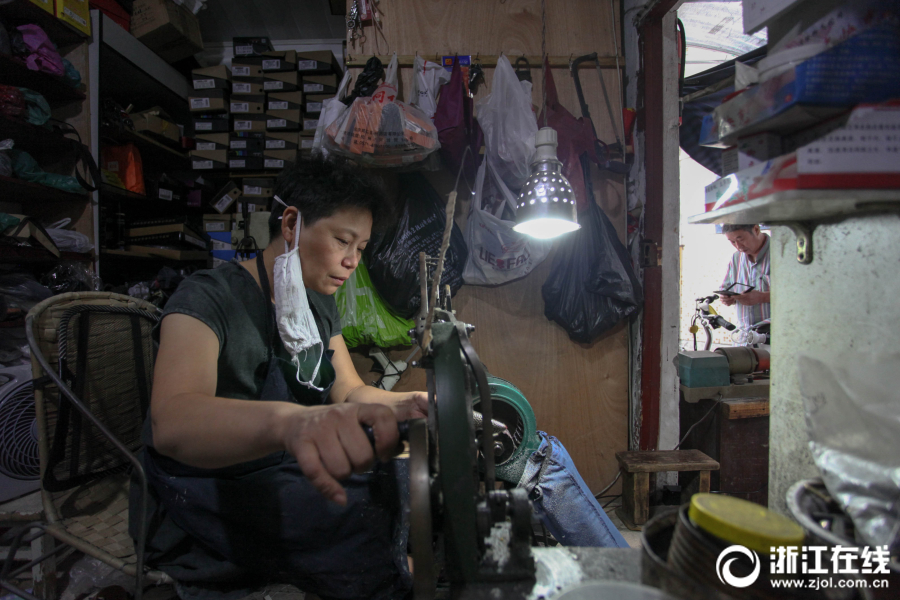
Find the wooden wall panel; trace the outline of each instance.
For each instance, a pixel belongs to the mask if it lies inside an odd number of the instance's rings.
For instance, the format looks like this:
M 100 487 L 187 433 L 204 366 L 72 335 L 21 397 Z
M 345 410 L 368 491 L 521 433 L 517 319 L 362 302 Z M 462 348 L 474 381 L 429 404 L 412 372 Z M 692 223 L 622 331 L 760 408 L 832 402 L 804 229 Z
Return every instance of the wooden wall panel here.
M 511 381 L 520 388 L 535 410 L 538 427 L 562 440 L 591 489 L 598 492 L 617 472 L 615 452 L 627 449 L 627 384 L 628 380 L 626 327 L 623 323 L 589 346 L 573 343 L 562 328 L 546 319 L 540 290 L 552 266 L 553 255 L 526 278 L 500 287 L 464 286 L 453 301 L 459 318 L 476 326 L 472 342 L 490 372 Z M 379 32 L 377 48 L 372 26 L 365 27 L 366 44 L 348 42 L 347 53 L 354 58 L 378 53 L 420 54 L 431 59 L 441 54 L 507 54 L 513 63 L 518 54 L 541 55 L 540 0 L 381 0 L 383 35 Z M 547 53 L 556 56 L 577 56 L 593 52 L 603 56 L 615 55 L 612 33 L 611 3 L 607 0 L 570 0 L 547 3 Z M 625 195 L 621 177 L 594 171 L 595 198 L 615 225 L 621 240 L 625 237 Z M 579 74 L 599 137 L 606 142 L 615 140 L 596 70 L 583 68 Z M 572 78 L 567 69 L 552 69 L 562 103 L 576 116 L 581 115 Z M 410 368 L 395 390 L 424 389 L 424 371 Z M 453 176 L 440 172 L 426 174 L 442 197 L 450 191 Z M 602 71 L 618 120 L 617 75 L 613 68 Z M 366 383 L 378 376 L 368 372 L 373 361 L 362 354 L 353 353 L 354 362 Z M 461 182 L 457 222 L 464 227 L 468 193 Z M 401 98 L 410 90 L 412 68 L 401 68 Z M 539 108 L 541 101 L 540 69 L 535 67 L 533 102 Z M 489 93 L 494 68 L 485 68 L 487 85 L 479 90 L 476 101 Z M 391 351 L 392 358 L 405 358 L 409 349 Z

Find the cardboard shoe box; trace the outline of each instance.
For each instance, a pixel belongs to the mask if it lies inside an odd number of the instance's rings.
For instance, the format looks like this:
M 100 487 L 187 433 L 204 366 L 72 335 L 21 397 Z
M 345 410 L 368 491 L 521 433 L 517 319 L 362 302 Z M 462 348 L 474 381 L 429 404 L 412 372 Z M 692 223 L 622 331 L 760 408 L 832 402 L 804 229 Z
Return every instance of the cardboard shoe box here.
M 341 69 L 334 54 L 329 50 L 322 51 L 297 51 L 297 69 L 302 75 L 315 74 L 341 73 Z
M 310 94 L 335 94 L 340 81 L 337 74 L 331 74 L 329 75 L 304 75 L 302 78 L 302 92 Z
M 265 141 L 263 137 L 240 137 L 233 134 L 232 135 L 229 141 L 228 150 L 241 150 L 255 152 L 263 152 Z
M 192 56 L 204 49 L 198 19 L 190 10 L 183 6 L 175 4 L 172 0 L 134 0 L 130 33 L 169 63 Z
M 192 128 L 195 135 L 207 133 L 214 133 L 229 132 L 231 129 L 231 121 L 229 117 L 225 116 L 220 116 L 209 118 L 192 118 Z
M 273 47 L 268 37 L 232 37 L 234 56 L 239 57 L 245 57 L 260 56 L 267 52 L 273 51 Z
M 228 181 L 213 197 L 211 205 L 217 212 L 224 213 L 241 195 L 241 189 L 232 181 Z M 218 217 L 214 215 L 204 215 L 204 231 L 226 231 L 230 229 L 230 215 L 227 219 Z M 207 221 L 214 221 L 227 222 L 227 226 L 207 225 Z
M 263 114 L 265 111 L 265 106 L 266 98 L 264 93 L 259 95 L 246 95 L 233 99 L 230 103 L 230 112 L 235 115 L 250 114 Z
M 226 65 L 220 65 L 216 66 L 192 70 L 192 82 L 194 90 L 221 89 L 228 90 L 231 86 L 231 73 Z
M 232 170 L 250 170 L 257 171 L 263 169 L 263 159 L 262 152 L 255 152 L 247 150 L 228 150 L 228 167 Z
M 263 82 L 264 90 L 268 92 L 292 92 L 300 90 L 300 78 L 298 72 L 284 72 L 282 73 L 267 73 Z
M 244 95 L 257 95 L 265 93 L 262 82 L 234 81 L 231 86 L 232 96 Z
M 301 129 L 302 113 L 298 108 L 294 110 L 282 110 L 268 111 L 266 115 L 266 131 L 298 131 Z
M 158 136 L 180 145 L 181 133 L 179 126 L 170 120 L 164 111 L 159 107 L 153 107 L 153 108 L 130 115 L 136 132 Z
M 190 111 L 196 113 L 226 113 L 229 111 L 230 91 L 223 89 L 207 89 L 203 90 L 194 90 L 189 97 L 189 101 Z
M 266 111 L 283 110 L 301 110 L 303 105 L 303 92 L 295 92 L 277 93 L 273 92 L 268 94 L 266 105 Z
M 275 179 L 271 178 L 245 178 L 242 182 L 243 186 L 242 195 L 248 198 L 262 198 L 266 199 L 271 198 L 274 194 Z
M 253 83 L 262 83 L 265 78 L 260 65 L 257 65 L 241 62 L 236 58 L 232 64 L 232 81 L 248 82 Z
M 267 116 L 263 114 L 242 114 L 234 117 L 234 132 L 265 132 L 266 128 Z
M 263 72 L 297 72 L 297 58 L 295 50 L 287 50 L 281 51 L 268 52 L 260 58 Z
M 313 136 L 318 126 L 318 117 L 311 117 L 304 116 L 301 125 L 301 135 L 306 135 Z
M 305 111 L 307 115 L 314 116 L 318 116 L 324 108 L 324 101 L 334 98 L 334 94 L 305 94 Z
M 190 154 L 193 170 L 217 170 L 227 168 L 227 150 L 199 151 L 194 149 Z
M 91 35 L 90 9 L 88 0 L 56 0 L 55 9 L 55 13 L 58 19 L 72 26 L 88 36 Z
M 310 155 L 314 147 L 315 137 L 302 137 L 298 139 L 300 142 L 299 146 L 299 150 L 302 155 Z
M 195 150 L 202 151 L 225 150 L 229 149 L 229 133 L 222 132 L 224 133 L 213 133 L 195 134 Z
M 295 150 L 299 149 L 300 139 L 299 132 L 289 132 L 267 131 L 265 139 L 265 150 Z
M 263 168 L 268 169 L 284 169 L 288 164 L 297 162 L 298 153 L 297 150 L 266 150 L 264 153 L 264 161 Z

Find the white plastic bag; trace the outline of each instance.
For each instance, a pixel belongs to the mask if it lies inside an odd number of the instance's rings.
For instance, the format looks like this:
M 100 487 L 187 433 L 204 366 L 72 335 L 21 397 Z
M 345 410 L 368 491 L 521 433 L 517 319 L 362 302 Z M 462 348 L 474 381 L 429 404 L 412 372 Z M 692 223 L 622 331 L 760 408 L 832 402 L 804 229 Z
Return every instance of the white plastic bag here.
M 510 189 L 517 190 L 525 183 L 530 173 L 530 164 L 535 150 L 534 137 L 538 130 L 536 118 L 531 107 L 531 98 L 526 95 L 509 61 L 504 55 L 498 59 L 493 80 L 491 94 L 476 104 L 476 117 L 484 134 L 486 158 Z
M 63 251 L 81 253 L 87 253 L 93 250 L 93 245 L 87 236 L 76 231 L 65 229 L 71 222 L 71 219 L 65 218 L 46 227 L 46 231 L 59 250 Z
M 437 107 L 437 99 L 440 86 L 449 82 L 451 75 L 442 65 L 425 60 L 417 55 L 414 61 L 414 73 L 410 104 L 416 106 L 430 118 L 433 118 Z
M 505 210 L 515 216 L 515 198 L 488 162 L 483 161 L 476 175 L 475 194 L 470 204 L 465 234 L 468 256 L 463 275 L 464 283 L 475 285 L 494 285 L 506 283 L 527 275 L 546 258 L 552 247 L 552 242 L 533 238 L 513 231 L 514 222 L 501 219 Z M 492 175 L 486 182 L 486 172 Z
M 336 94 L 333 98 L 325 100 L 319 118 L 314 138 L 313 151 L 318 151 L 327 157 L 328 151 L 324 146 L 325 129 L 339 117 L 348 107 L 341 101 L 346 97 L 347 91 L 351 77 L 348 69 L 344 75 Z

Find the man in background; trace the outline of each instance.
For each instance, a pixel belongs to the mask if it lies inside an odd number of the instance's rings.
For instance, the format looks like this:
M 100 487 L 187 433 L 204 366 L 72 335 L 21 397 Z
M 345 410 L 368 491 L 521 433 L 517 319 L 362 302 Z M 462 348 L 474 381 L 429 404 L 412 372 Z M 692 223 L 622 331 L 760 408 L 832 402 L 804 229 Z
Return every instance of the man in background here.
M 723 228 L 723 233 L 736 250 L 729 264 L 726 276 L 720 289 L 729 289 L 738 295 L 721 296 L 722 303 L 727 306 L 737 305 L 738 319 L 738 327 L 745 331 L 749 330 L 753 325 L 770 319 L 770 269 L 769 236 L 761 232 L 758 224 L 725 224 Z

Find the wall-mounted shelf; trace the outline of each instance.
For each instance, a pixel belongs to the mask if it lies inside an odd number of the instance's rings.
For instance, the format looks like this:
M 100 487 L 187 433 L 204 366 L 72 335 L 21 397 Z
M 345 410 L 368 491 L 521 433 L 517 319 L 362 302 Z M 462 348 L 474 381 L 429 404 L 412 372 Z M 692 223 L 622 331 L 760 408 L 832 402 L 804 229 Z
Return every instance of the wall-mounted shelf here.
M 59 19 L 29 0 L 14 0 L 7 4 L 0 5 L 0 15 L 7 27 L 30 23 L 34 23 L 40 26 L 52 41 L 60 48 L 80 43 L 88 39 L 87 35 Z
M 900 190 L 872 190 L 858 189 L 850 190 L 831 189 L 827 190 L 788 190 L 687 218 L 690 224 L 751 224 L 762 223 L 787 226 L 797 235 L 797 255 L 799 263 L 808 264 L 813 260 L 812 234 L 817 222 L 842 219 L 852 215 L 900 210 Z
M 86 97 L 82 91 L 72 87 L 62 79 L 42 72 L 30 70 L 25 63 L 9 55 L 0 54 L 0 70 L 3 74 L 3 83 L 7 85 L 13 85 L 30 89 L 43 95 L 49 104 L 57 106 L 77 101 L 83 101 Z
M 33 183 L 10 177 L 0 176 L 0 198 L 6 201 L 21 203 L 26 203 L 34 201 L 63 202 L 84 202 L 90 199 L 86 193 L 74 193 L 64 191 L 51 187 Z
M 187 153 L 150 137 L 134 131 L 125 129 L 119 129 L 100 127 L 101 143 L 113 143 L 117 144 L 134 143 L 140 151 L 143 157 L 152 155 L 152 159 L 158 159 L 169 165 L 174 165 L 182 169 L 189 169 L 189 157 Z

